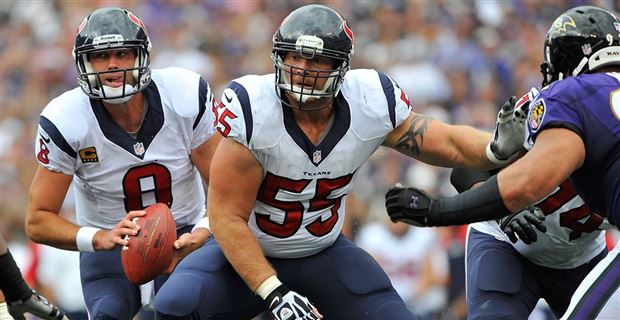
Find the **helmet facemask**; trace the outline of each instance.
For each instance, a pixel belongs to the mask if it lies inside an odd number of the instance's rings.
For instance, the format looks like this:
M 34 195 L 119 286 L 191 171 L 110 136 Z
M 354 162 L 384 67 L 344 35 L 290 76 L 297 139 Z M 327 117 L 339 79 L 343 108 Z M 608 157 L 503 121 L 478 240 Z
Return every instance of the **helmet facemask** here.
M 148 66 L 148 54 L 143 53 L 137 53 L 134 64 L 132 68 L 106 70 L 97 72 L 93 71 L 88 55 L 91 53 L 100 50 L 92 50 L 81 53 L 76 60 L 76 64 L 79 71 L 78 78 L 78 82 L 84 92 L 90 97 L 94 99 L 102 99 L 107 102 L 114 104 L 118 104 L 128 101 L 131 97 L 145 88 L 150 81 L 150 69 Z M 107 74 L 123 72 L 124 85 L 120 87 L 112 87 L 104 85 L 101 77 Z M 144 51 L 140 47 L 132 46 L 126 46 L 122 48 L 132 48 L 138 52 Z
M 92 99 L 103 100 L 108 103 L 117 104 L 126 102 L 134 95 L 147 87 L 151 79 L 150 60 L 149 56 L 151 48 L 151 43 L 141 20 L 129 11 L 119 8 L 103 8 L 96 11 L 84 20 L 79 27 L 73 54 L 78 74 L 78 83 L 83 91 Z M 136 55 L 133 67 L 129 68 L 105 70 L 95 73 L 89 60 L 89 55 L 98 51 L 115 50 L 122 49 L 134 50 Z M 107 74 L 123 72 L 123 86 L 113 87 L 103 85 L 102 76 Z
M 275 88 L 283 104 L 299 110 L 309 111 L 318 110 L 328 106 L 339 92 L 346 73 L 350 68 L 350 62 L 354 51 L 353 40 L 353 33 L 343 18 L 337 12 L 330 8 L 322 5 L 308 5 L 296 9 L 287 16 L 275 33 L 273 39 L 273 45 L 271 57 L 275 68 Z M 322 70 L 301 68 L 285 62 L 289 54 L 295 54 L 303 59 L 324 61 L 325 60 L 334 61 L 331 66 Z M 318 63 L 324 66 L 328 63 Z M 324 80 L 324 84 L 318 87 Z
M 279 47 L 274 49 L 272 53 L 272 58 L 276 71 L 276 87 L 283 90 L 296 100 L 297 108 L 301 110 L 317 110 L 327 106 L 338 93 L 346 72 L 351 68 L 347 60 L 333 55 L 325 54 L 319 49 L 315 47 L 301 46 L 297 49 L 287 48 L 288 44 L 283 44 Z M 302 58 L 311 60 L 317 57 L 324 57 L 328 58 L 334 62 L 334 67 L 330 69 L 310 69 L 300 68 L 284 62 L 284 58 L 287 53 L 297 52 Z M 302 87 L 296 84 L 293 79 L 294 76 L 301 76 L 301 83 L 306 84 Z M 317 84 L 323 79 L 327 79 L 322 87 L 317 89 Z M 292 107 L 291 103 L 283 102 Z

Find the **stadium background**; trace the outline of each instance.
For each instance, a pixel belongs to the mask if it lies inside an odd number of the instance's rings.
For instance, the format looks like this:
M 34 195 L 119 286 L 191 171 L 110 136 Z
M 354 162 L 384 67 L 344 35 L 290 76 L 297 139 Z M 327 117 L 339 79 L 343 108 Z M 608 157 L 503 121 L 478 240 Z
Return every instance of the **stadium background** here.
M 35 245 L 27 241 L 23 228 L 28 188 L 37 164 L 34 155 L 34 137 L 40 111 L 52 98 L 76 86 L 76 73 L 71 51 L 77 26 L 89 11 L 101 6 L 118 5 L 131 10 L 144 21 L 153 45 L 150 67 L 182 66 L 198 72 L 210 82 L 218 98 L 228 81 L 245 74 L 260 74 L 274 72 L 270 56 L 272 35 L 282 19 L 292 10 L 309 1 L 198 1 L 168 0 L 146 1 L 78 1 L 0 0 L 0 195 L 1 229 L 30 284 L 40 289 L 66 309 L 83 311 L 76 254 Z M 592 4 L 619 11 L 620 1 L 507 1 L 400 1 L 340 0 L 322 2 L 337 9 L 348 21 L 355 34 L 354 68 L 376 68 L 393 77 L 408 93 L 416 111 L 452 123 L 467 124 L 492 131 L 498 107 L 507 97 L 524 93 L 532 86 L 540 85 L 539 65 L 542 58 L 542 40 L 554 17 L 575 5 Z M 428 314 L 428 319 L 461 319 L 465 313 L 463 302 L 463 228 L 417 229 L 405 227 L 388 227 L 383 201 L 385 190 L 397 182 L 422 187 L 437 195 L 449 195 L 455 192 L 448 182 L 449 170 L 424 165 L 393 152 L 379 149 L 362 169 L 347 205 L 349 221 L 345 232 L 362 244 L 370 243 L 369 252 L 381 232 L 400 234 L 418 232 L 413 243 L 397 242 L 389 249 L 391 256 L 381 257 L 381 251 L 373 252 L 410 297 L 413 310 Z M 63 209 L 63 215 L 73 216 L 70 196 Z M 546 319 L 544 305 L 531 319 Z M 610 236 L 610 243 L 618 239 L 616 233 Z

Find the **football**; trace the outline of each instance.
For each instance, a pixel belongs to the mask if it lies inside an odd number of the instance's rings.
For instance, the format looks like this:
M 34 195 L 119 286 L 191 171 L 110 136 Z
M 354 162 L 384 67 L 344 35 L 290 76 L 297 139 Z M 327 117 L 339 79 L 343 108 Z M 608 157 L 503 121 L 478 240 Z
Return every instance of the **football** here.
M 145 208 L 146 215 L 142 217 L 136 218 L 133 220 L 141 227 L 136 236 L 128 236 L 129 242 L 128 246 L 124 246 L 121 251 L 122 266 L 129 281 L 135 284 L 143 284 L 153 279 L 164 272 L 172 260 L 174 251 L 173 244 L 176 239 L 176 227 L 174 219 L 170 210 L 166 204 L 161 203 L 157 203 Z

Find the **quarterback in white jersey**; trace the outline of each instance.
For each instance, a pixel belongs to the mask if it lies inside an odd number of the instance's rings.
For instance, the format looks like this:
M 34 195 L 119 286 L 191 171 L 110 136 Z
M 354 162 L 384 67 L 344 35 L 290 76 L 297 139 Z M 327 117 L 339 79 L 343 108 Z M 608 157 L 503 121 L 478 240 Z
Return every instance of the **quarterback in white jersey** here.
M 205 198 L 201 176 L 207 180 L 211 156 L 221 136 L 215 132 L 213 110 L 216 104 L 208 84 L 196 73 L 180 68 L 149 70 L 149 57 L 151 44 L 142 21 L 132 13 L 122 8 L 109 7 L 96 10 L 83 20 L 78 29 L 74 51 L 80 87 L 64 93 L 49 103 L 41 113 L 36 141 L 36 157 L 40 165 L 31 186 L 26 231 L 32 240 L 64 249 L 80 251 L 80 267 L 83 290 L 90 317 L 98 319 L 131 319 L 143 304 L 152 304 L 147 285 L 141 302 L 139 289 L 125 278 L 121 264 L 120 251 L 122 246 L 131 245 L 128 237 L 137 234 L 137 226 L 132 219 L 145 215 L 144 208 L 157 202 L 166 204 L 171 208 L 180 238 L 175 243 L 175 258 L 169 270 L 183 257 L 206 241 L 210 233 L 203 228 L 190 233 L 192 226 L 204 216 Z M 75 191 L 77 225 L 57 215 L 70 185 Z M 166 277 L 162 276 L 155 279 L 155 288 L 160 287 Z
M 196 223 L 203 215 L 205 200 L 201 177 L 190 159 L 191 152 L 214 135 L 213 118 L 211 110 L 211 93 L 207 84 L 198 74 L 178 67 L 152 71 L 152 81 L 143 91 L 148 102 L 143 122 L 135 137 L 123 131 L 108 114 L 100 101 L 92 100 L 78 88 L 68 91 L 50 102 L 41 114 L 36 147 L 37 158 L 41 166 L 47 170 L 73 176 L 78 225 L 111 230 L 129 211 L 140 210 L 156 202 L 169 204 L 178 227 Z
M 266 307 L 275 319 L 396 319 L 414 318 L 391 285 L 385 273 L 370 256 L 341 235 L 345 211 L 345 200 L 360 166 L 381 145 L 393 148 L 405 154 L 435 165 L 469 166 L 486 169 L 496 166 L 485 151 L 493 136 L 470 127 L 448 125 L 414 113 L 406 93 L 385 74 L 372 70 L 349 70 L 353 47 L 353 33 L 342 16 L 332 9 L 321 5 L 308 5 L 294 10 L 274 33 L 272 57 L 276 74 L 244 76 L 231 82 L 222 95 L 222 105 L 217 110 L 217 129 L 225 136 L 214 154 L 208 194 L 208 211 L 216 241 L 210 241 L 180 263 L 171 278 L 186 278 L 186 287 L 164 284 L 156 300 L 157 317 L 174 319 L 195 315 L 205 319 L 215 315 L 232 319 L 251 318 Z

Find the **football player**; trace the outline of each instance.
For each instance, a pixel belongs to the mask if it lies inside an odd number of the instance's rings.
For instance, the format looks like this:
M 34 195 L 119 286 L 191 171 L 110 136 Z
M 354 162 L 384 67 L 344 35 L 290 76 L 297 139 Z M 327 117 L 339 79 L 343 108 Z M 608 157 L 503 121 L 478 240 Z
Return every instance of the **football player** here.
M 393 221 L 405 220 L 418 225 L 435 226 L 467 223 L 498 218 L 519 211 L 551 194 L 568 177 L 578 193 L 591 210 L 605 216 L 612 225 L 620 226 L 620 94 L 620 20 L 609 11 L 593 6 L 581 6 L 566 11 L 557 18 L 549 30 L 544 41 L 543 84 L 544 88 L 530 106 L 525 145 L 531 151 L 479 187 L 450 198 L 435 200 L 419 189 L 397 188 L 388 191 L 386 204 Z M 571 299 L 571 303 L 562 319 L 616 318 L 620 313 L 620 242 L 586 277 Z M 411 198 L 418 200 L 411 206 Z
M 276 74 L 245 76 L 232 81 L 223 93 L 221 105 L 217 110 L 217 128 L 225 137 L 214 154 L 208 198 L 212 230 L 216 238 L 184 259 L 168 282 L 160 289 L 155 302 L 158 317 L 174 319 L 192 316 L 202 318 L 249 319 L 267 307 L 274 319 L 414 319 L 394 289 L 385 273 L 371 256 L 341 235 L 345 211 L 345 201 L 360 166 L 382 145 L 393 148 L 409 156 L 437 165 L 472 166 L 482 169 L 495 167 L 495 162 L 508 158 L 522 146 L 522 138 L 508 148 L 492 148 L 490 155 L 484 155 L 493 135 L 466 126 L 451 126 L 414 112 L 407 94 L 386 74 L 373 70 L 349 70 L 354 49 L 353 32 L 341 15 L 329 7 L 318 5 L 307 5 L 293 11 L 274 33 L 272 54 Z M 501 128 L 524 131 L 523 126 L 516 125 L 511 112 Z
M 604 228 L 607 224 L 604 218 L 590 211 L 581 198 L 576 194 L 570 181 L 565 181 L 547 197 L 535 206 L 501 219 L 470 224 L 468 228 L 466 266 L 467 282 L 468 319 L 527 319 L 541 298 L 545 300 L 557 318 L 561 317 L 568 307 L 572 294 L 584 278 L 607 253 Z M 457 191 L 462 192 L 490 178 L 489 172 L 458 168 L 452 171 L 451 180 Z
M 94 11 L 83 20 L 78 28 L 73 52 L 77 70 L 79 87 L 64 93 L 50 102 L 42 111 L 36 143 L 36 155 L 39 165 L 31 186 L 26 224 L 27 234 L 33 241 L 68 250 L 79 250 L 82 288 L 90 317 L 94 319 L 131 319 L 141 307 L 141 296 L 139 287 L 130 283 L 124 275 L 120 255 L 122 246 L 131 245 L 127 237 L 137 235 L 138 229 L 132 219 L 143 216 L 145 207 L 156 202 L 167 204 L 173 213 L 179 235 L 183 234 L 175 243 L 176 255 L 172 265 L 190 251 L 204 243 L 210 234 L 204 227 L 190 233 L 192 226 L 202 218 L 205 210 L 205 197 L 201 177 L 208 181 L 210 158 L 221 136 L 215 132 L 213 110 L 215 102 L 208 84 L 196 73 L 178 67 L 152 71 L 149 66 L 151 43 L 143 22 L 130 11 L 116 7 L 106 7 Z M 58 215 L 70 184 L 75 192 L 77 225 Z M 155 281 L 155 288 L 159 287 L 167 276 L 160 276 Z M 142 303 L 149 304 L 147 284 Z
M 22 320 L 25 319 L 24 314 L 29 313 L 36 316 L 41 319 L 52 320 L 68 320 L 68 317 L 57 307 L 51 303 L 43 296 L 28 286 L 6 245 L 4 239 L 0 236 L 0 278 L 3 280 L 0 283 L 0 318 L 4 319 L 7 312 L 14 319 Z

